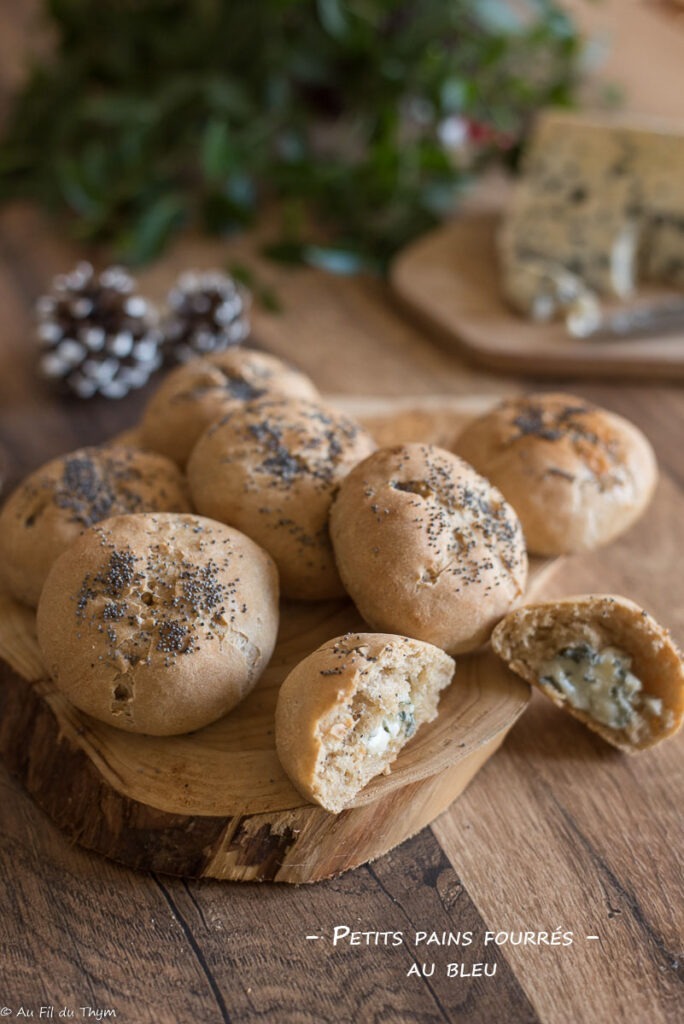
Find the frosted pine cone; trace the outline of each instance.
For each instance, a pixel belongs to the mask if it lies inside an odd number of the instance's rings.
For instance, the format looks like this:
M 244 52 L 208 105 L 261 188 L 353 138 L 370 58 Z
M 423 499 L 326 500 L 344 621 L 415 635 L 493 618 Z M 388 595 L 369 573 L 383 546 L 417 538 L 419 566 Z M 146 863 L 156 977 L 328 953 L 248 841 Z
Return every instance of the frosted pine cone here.
M 248 316 L 249 294 L 229 276 L 218 271 L 192 272 L 182 273 L 167 297 L 168 313 L 163 325 L 164 343 L 164 355 L 167 362 L 186 362 L 194 356 L 217 352 L 241 343 L 250 334 L 250 325 Z
M 44 351 L 39 361 L 42 375 L 82 398 L 89 398 L 97 394 L 110 398 L 122 398 L 132 389 L 142 387 L 161 363 L 160 347 L 161 333 L 157 325 L 158 314 L 148 300 L 135 293 L 135 281 L 124 269 L 115 266 L 96 274 L 89 263 L 82 262 L 71 273 L 54 278 L 51 293 L 39 299 L 36 308 L 38 319 L 37 336 Z

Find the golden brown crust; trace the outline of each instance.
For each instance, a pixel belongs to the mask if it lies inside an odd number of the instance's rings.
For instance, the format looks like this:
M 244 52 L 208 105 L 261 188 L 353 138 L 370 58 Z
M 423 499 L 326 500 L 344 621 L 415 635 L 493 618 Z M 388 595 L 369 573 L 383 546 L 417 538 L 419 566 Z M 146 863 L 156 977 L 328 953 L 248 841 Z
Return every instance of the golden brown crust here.
M 308 377 L 271 355 L 239 347 L 235 347 L 210 356 L 194 359 L 171 372 L 164 380 L 147 405 L 140 424 L 139 442 L 142 447 L 157 451 L 176 461 L 181 467 L 185 465 L 196 442 L 209 426 L 232 408 L 263 396 L 299 398 L 316 401 L 319 396 L 317 390 Z
M 188 732 L 214 721 L 232 708 L 252 689 L 270 658 L 276 638 L 278 618 L 277 572 L 269 556 L 238 531 L 195 515 L 148 514 L 115 517 L 87 530 L 56 562 L 47 579 L 38 608 L 38 639 L 46 665 L 56 685 L 77 707 L 103 721 L 129 731 L 165 735 Z
M 380 633 L 355 633 L 335 638 L 325 643 L 295 666 L 281 686 L 276 709 L 276 747 L 282 766 L 297 789 L 311 802 L 326 805 L 335 786 L 335 779 L 326 780 L 328 800 L 322 792 L 317 773 L 323 741 L 320 724 L 351 700 L 369 673 L 381 670 L 389 655 L 406 660 L 418 657 L 427 669 L 425 685 L 441 689 L 451 681 L 455 666 L 453 660 L 433 646 L 402 636 Z M 433 712 L 417 721 L 419 725 L 435 716 Z M 327 809 L 340 810 L 335 804 Z
M 559 707 L 565 710 L 619 749 L 630 753 L 649 747 L 675 733 L 681 725 L 684 712 L 684 669 L 680 653 L 666 630 L 638 605 L 622 596 L 590 594 L 570 597 L 520 608 L 508 615 L 497 627 L 492 636 L 492 648 L 516 673 L 539 689 Z M 554 687 L 540 681 L 538 667 L 564 649 L 584 642 L 596 650 L 615 646 L 632 657 L 632 671 L 642 682 L 645 694 L 663 701 L 664 715 L 651 719 L 651 729 L 640 737 L 631 737 L 623 730 L 613 729 L 597 721 L 584 711 L 573 707 Z
M 529 552 L 541 555 L 554 555 L 594 549 L 612 540 L 638 520 L 650 501 L 657 481 L 657 467 L 652 448 L 642 433 L 625 419 L 571 395 L 541 393 L 510 399 L 464 428 L 453 449 L 498 487 L 520 516 Z
M 37 605 L 42 587 L 53 562 L 84 530 L 110 516 L 147 511 L 188 512 L 191 508 L 185 480 L 175 464 L 162 456 L 119 445 L 82 448 L 52 460 L 28 476 L 11 495 L 0 513 L 0 562 L 5 583 L 17 599 L 33 606 Z
M 205 433 L 197 445 L 188 464 L 188 477 L 195 506 L 204 514 L 242 530 L 269 551 L 278 566 L 283 595 L 297 599 L 312 600 L 339 597 L 345 594 L 336 569 L 328 531 L 328 513 L 335 489 L 350 469 L 376 447 L 369 435 L 353 421 L 319 403 L 261 399 L 228 414 Z
M 451 654 L 475 649 L 487 640 L 493 627 L 523 594 L 527 577 L 527 560 L 519 519 L 498 491 L 458 457 L 433 445 L 409 444 L 382 448 L 354 469 L 342 484 L 331 513 L 331 534 L 341 577 L 364 619 L 376 629 L 398 632 L 432 643 Z
M 294 667 L 281 685 L 276 706 L 275 729 L 276 749 L 283 769 L 301 794 L 312 803 L 319 803 L 315 777 L 321 742 L 318 727 L 320 720 L 332 712 L 336 706 L 351 698 L 358 684 L 358 673 L 367 665 L 367 656 L 359 652 L 341 659 L 336 648 L 342 638 L 336 638 L 311 653 Z M 376 634 L 372 649 L 367 643 L 362 646 L 368 651 L 378 651 L 387 639 L 385 634 Z

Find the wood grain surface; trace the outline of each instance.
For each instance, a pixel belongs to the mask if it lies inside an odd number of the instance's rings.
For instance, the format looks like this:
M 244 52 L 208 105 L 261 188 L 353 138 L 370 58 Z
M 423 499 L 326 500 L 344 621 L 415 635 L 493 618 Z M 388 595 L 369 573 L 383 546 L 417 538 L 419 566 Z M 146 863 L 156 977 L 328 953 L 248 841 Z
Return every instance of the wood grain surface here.
M 457 803 L 431 827 L 375 863 L 314 887 L 236 886 L 133 873 L 67 842 L 6 772 L 0 771 L 0 1007 L 61 1008 L 109 1008 L 125 1024 L 187 1024 L 264 1021 L 275 1024 L 447 1022 L 541 1024 L 678 1024 L 682 1019 L 682 736 L 633 760 L 614 752 L 539 697 Z M 258 334 L 272 350 L 295 360 L 327 391 L 373 394 L 497 394 L 536 387 L 540 381 L 483 374 L 433 344 L 433 338 L 402 317 L 382 283 L 258 265 L 266 279 L 281 290 L 285 307 L 280 317 L 256 312 Z M 34 376 L 30 335 L 32 302 L 54 274 L 81 256 L 31 210 L 16 206 L 0 212 L 0 469 L 7 486 L 59 450 L 105 438 L 136 416 L 146 396 L 133 395 L 123 403 L 61 403 L 48 395 Z M 554 583 L 558 593 L 596 588 L 620 591 L 643 602 L 684 640 L 684 591 L 681 578 L 682 524 L 684 517 L 684 395 L 679 387 L 564 380 L 553 383 L 630 416 L 652 438 L 664 478 L 647 520 L 599 556 L 570 560 Z M 655 80 L 680 82 L 684 52 L 673 25 L 655 60 L 639 48 L 642 21 L 670 25 L 657 4 L 609 0 L 599 6 L 577 1 L 595 19 L 620 9 L 614 23 L 623 37 L 635 21 L 625 79 L 633 82 L 641 53 L 650 110 L 660 101 Z M 472 931 L 478 939 L 469 948 L 332 946 L 332 929 L 339 925 L 378 931 Z M 0 109 L 7 67 L 14 76 L 32 4 L 0 0 Z M 242 239 L 222 248 L 190 240 L 152 272 L 161 284 L 175 267 L 201 259 L 205 265 L 237 258 L 252 260 L 256 242 Z M 486 947 L 481 938 L 487 930 L 549 929 L 573 929 L 579 940 L 570 947 Z M 494 977 L 446 978 L 446 962 L 497 961 Z M 432 977 L 406 976 L 413 963 L 437 965 Z M 668 104 L 684 95 L 667 89 Z
M 315 648 L 347 632 L 368 629 L 350 601 L 282 604 L 278 640 L 270 663 L 253 692 L 228 716 L 187 736 L 151 737 L 124 732 L 81 713 L 54 688 L 41 661 L 33 613 L 0 591 L 0 757 L 63 832 L 83 846 L 139 870 L 152 870 L 191 878 L 208 877 L 234 881 L 313 882 L 377 858 L 424 827 L 454 801 L 500 743 L 529 702 L 529 688 L 487 650 L 458 660 L 457 679 L 441 698 L 439 715 L 402 751 L 391 772 L 370 782 L 343 814 L 333 816 L 301 798 L 279 765 L 274 739 L 274 712 L 279 687 L 288 672 Z M 449 443 L 487 401 L 444 397 L 438 402 L 367 400 L 348 403 L 340 396 L 328 400 L 344 412 L 351 404 L 378 441 Z M 527 596 L 538 594 L 560 561 L 531 559 Z
M 476 364 L 494 370 L 550 376 L 569 375 L 585 378 L 614 377 L 678 380 L 684 379 L 684 327 L 657 337 L 638 336 L 627 340 L 598 340 L 571 338 L 562 321 L 535 323 L 511 310 L 502 296 L 496 238 L 505 202 L 502 196 L 502 205 L 497 211 L 477 211 L 452 220 L 412 243 L 393 262 L 390 278 L 399 300 L 411 314 Z M 648 301 L 642 291 L 638 302 L 662 301 L 663 295 L 652 289 Z

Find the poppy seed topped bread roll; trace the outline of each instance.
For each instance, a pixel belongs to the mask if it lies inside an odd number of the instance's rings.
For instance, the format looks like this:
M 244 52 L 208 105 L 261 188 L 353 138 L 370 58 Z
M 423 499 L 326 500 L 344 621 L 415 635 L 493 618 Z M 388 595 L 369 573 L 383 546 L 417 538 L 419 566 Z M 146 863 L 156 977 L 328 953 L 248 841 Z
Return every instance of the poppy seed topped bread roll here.
M 397 635 L 358 633 L 336 638 L 318 648 L 291 671 L 280 688 L 276 710 L 276 747 L 281 763 L 294 785 L 308 799 L 333 812 L 340 812 L 373 777 L 389 771 L 399 752 L 423 724 L 436 718 L 440 692 L 452 681 L 455 665 L 449 656 L 431 645 Z
M 169 735 L 193 731 L 221 717 L 246 696 L 254 686 L 273 653 L 278 623 L 278 589 L 276 568 L 268 555 L 240 532 L 195 515 L 139 514 L 116 517 L 86 531 L 54 564 L 42 592 L 37 615 L 38 639 L 45 664 L 58 689 L 78 708 L 100 720 L 130 732 Z
M 201 437 L 188 464 L 188 476 L 193 500 L 199 512 L 240 529 L 269 551 L 277 564 L 284 596 L 307 601 L 343 596 L 344 592 L 335 564 L 328 528 L 328 514 L 335 489 L 350 469 L 376 447 L 368 434 L 350 419 L 321 404 L 302 401 L 266 399 L 254 401 L 226 415 Z
M 446 450 L 421 443 L 381 448 L 355 468 L 342 483 L 331 512 L 331 535 L 340 576 L 363 618 L 375 629 L 399 633 L 432 643 L 451 654 L 474 650 L 486 641 L 495 625 L 523 595 L 527 578 L 527 559 L 522 531 L 517 516 L 500 493 L 465 462 Z
M 32 606 L 36 605 L 49 570 L 56 559 L 85 529 L 113 515 L 151 511 L 191 511 L 185 480 L 174 463 L 160 455 L 117 445 L 80 449 L 54 459 L 28 476 L 9 497 L 0 514 L 0 562 L 4 581 L 17 599 Z
M 619 596 L 589 594 L 520 608 L 508 615 L 496 628 L 492 637 L 492 648 L 518 674 L 537 687 L 554 702 L 619 749 L 632 752 L 649 747 L 677 731 L 681 724 L 684 711 L 684 669 L 680 654 L 666 630 L 634 602 Z
M 456 441 L 454 450 L 498 487 L 520 516 L 529 552 L 541 555 L 553 555 L 591 550 L 608 543 L 631 526 L 641 516 L 652 497 L 657 480 L 657 465 L 651 446 L 639 429 L 623 418 L 570 395 L 550 393 L 513 398 L 468 425 Z
M 192 360 L 168 374 L 147 405 L 140 425 L 139 438 L 141 446 L 161 453 L 175 460 L 181 467 L 185 466 L 194 445 L 207 428 L 229 410 L 253 399 L 265 396 L 301 398 L 315 401 L 319 398 L 317 390 L 308 377 L 271 355 L 235 346 L 227 351 Z

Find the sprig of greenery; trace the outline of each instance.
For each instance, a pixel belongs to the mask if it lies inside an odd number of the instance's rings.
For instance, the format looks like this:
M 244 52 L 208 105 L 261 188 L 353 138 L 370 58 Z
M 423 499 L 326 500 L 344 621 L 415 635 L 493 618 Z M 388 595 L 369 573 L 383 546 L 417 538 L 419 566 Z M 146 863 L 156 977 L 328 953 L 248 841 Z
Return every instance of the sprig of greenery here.
M 494 159 L 511 158 L 533 111 L 543 104 L 568 104 L 578 73 L 579 38 L 570 18 L 551 0 L 213 0 L 45 0 L 59 37 L 53 59 L 36 67 L 15 104 L 0 149 L 0 200 L 23 195 L 39 201 L 57 214 L 67 213 L 76 238 L 110 244 L 120 259 L 139 264 L 157 255 L 180 227 L 192 222 L 215 234 L 251 224 L 262 204 L 275 197 L 283 214 L 282 233 L 270 254 L 350 272 L 365 266 L 382 267 L 397 248 L 436 221 L 449 208 L 467 177 Z M 467 161 L 444 147 L 443 128 L 449 118 L 474 129 L 479 139 Z

